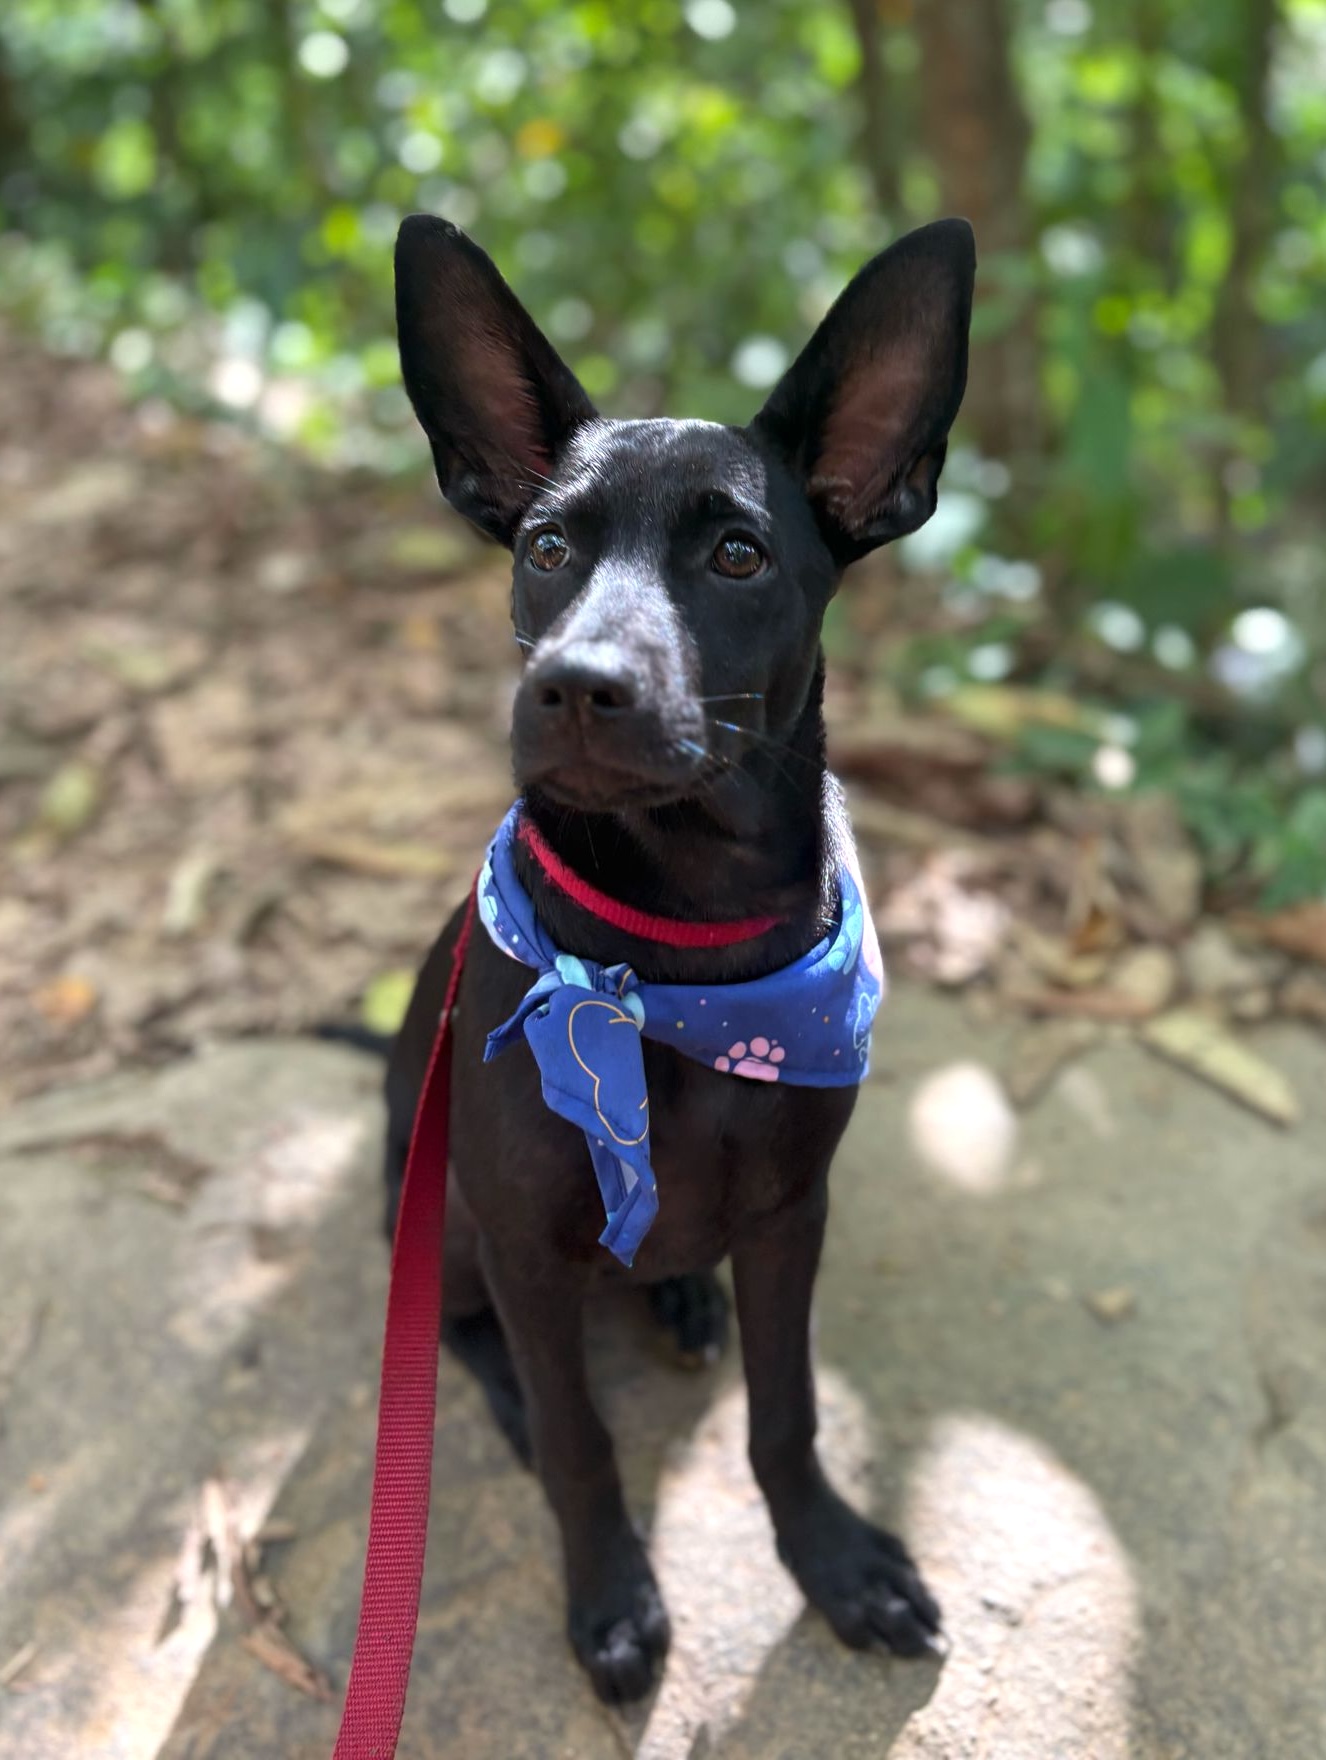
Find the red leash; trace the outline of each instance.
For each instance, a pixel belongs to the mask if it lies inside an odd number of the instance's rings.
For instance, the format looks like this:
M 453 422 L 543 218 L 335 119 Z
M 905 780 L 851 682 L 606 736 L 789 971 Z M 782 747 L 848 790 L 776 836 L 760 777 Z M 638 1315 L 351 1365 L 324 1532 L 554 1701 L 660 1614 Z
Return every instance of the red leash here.
M 414 1121 L 395 1233 L 386 1316 L 374 1477 L 360 1617 L 341 1724 L 332 1760 L 390 1760 L 395 1753 L 404 1709 L 418 1616 L 429 1512 L 442 1296 L 442 1248 L 447 1184 L 451 1058 L 451 1016 L 475 915 L 476 894 L 472 891 L 454 950 L 441 1018 Z

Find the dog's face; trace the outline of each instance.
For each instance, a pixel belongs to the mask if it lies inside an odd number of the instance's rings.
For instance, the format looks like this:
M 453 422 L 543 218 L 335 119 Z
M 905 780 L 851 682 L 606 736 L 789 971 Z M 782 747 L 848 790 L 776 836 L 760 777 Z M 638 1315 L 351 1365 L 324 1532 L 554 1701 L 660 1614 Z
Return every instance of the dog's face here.
M 693 791 L 739 752 L 745 729 L 758 734 L 793 721 L 809 687 L 820 623 L 836 574 L 805 501 L 787 470 L 743 434 L 718 425 L 662 421 L 588 424 L 572 436 L 557 463 L 555 486 L 541 489 L 523 515 L 515 536 L 513 615 L 520 638 L 533 643 L 514 709 L 513 746 L 517 780 L 567 803 L 597 809 L 661 803 Z
M 905 237 L 857 275 L 755 419 L 743 429 L 695 421 L 605 421 L 481 251 L 447 222 L 417 215 L 403 223 L 397 248 L 398 321 L 405 386 L 432 446 L 442 490 L 457 509 L 514 552 L 513 621 L 528 660 L 514 706 L 513 745 L 517 785 L 587 811 L 615 811 L 683 800 L 713 788 L 755 751 L 775 749 L 801 716 L 816 672 L 822 615 L 846 563 L 924 523 L 933 511 L 947 436 L 964 388 L 975 250 L 965 222 L 942 222 Z

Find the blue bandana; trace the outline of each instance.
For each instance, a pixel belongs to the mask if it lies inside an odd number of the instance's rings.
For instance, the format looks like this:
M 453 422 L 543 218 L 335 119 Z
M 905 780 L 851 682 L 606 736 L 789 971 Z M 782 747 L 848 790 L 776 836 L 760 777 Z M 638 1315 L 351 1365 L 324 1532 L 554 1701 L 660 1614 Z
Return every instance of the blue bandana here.
M 487 852 L 478 883 L 479 914 L 494 944 L 539 974 L 512 1017 L 488 1036 L 485 1062 L 508 1048 L 522 1031 L 537 1061 L 545 1104 L 584 1132 L 608 1219 L 599 1241 L 628 1267 L 659 1210 L 649 1150 L 649 1110 L 640 1037 L 645 1034 L 716 1070 L 750 1080 L 819 1087 L 857 1085 L 867 1073 L 872 1023 L 883 994 L 884 978 L 876 936 L 853 861 L 841 866 L 836 924 L 814 949 L 779 971 L 742 983 L 677 985 L 642 983 L 627 964 L 604 966 L 560 952 L 539 920 L 514 868 L 513 851 L 519 817 L 519 804 L 508 814 Z

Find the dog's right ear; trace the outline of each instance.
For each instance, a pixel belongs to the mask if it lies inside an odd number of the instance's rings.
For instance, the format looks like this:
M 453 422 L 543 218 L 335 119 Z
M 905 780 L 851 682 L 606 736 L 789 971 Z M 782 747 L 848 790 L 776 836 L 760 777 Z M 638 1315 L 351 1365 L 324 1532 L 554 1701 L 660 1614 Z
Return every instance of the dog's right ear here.
M 949 429 L 958 411 L 965 388 L 975 260 L 973 232 L 966 220 L 952 219 L 927 225 L 901 238 L 866 265 L 845 289 L 771 395 L 751 428 L 780 454 L 800 479 L 832 553 L 843 567 L 879 545 L 917 529 L 933 514 Z
M 597 415 L 584 390 L 516 298 L 489 257 L 452 224 L 430 215 L 413 215 L 401 224 L 395 252 L 396 309 L 403 379 L 414 410 L 430 442 L 442 491 L 454 507 L 499 542 L 510 545 L 524 511 L 550 474 L 558 451 L 576 429 Z

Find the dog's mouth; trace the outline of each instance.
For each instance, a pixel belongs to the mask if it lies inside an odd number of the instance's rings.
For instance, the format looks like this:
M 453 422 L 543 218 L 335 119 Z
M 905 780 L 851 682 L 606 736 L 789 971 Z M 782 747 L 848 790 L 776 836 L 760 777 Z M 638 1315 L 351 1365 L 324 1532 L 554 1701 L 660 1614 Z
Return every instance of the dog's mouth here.
M 583 811 L 605 812 L 668 805 L 686 798 L 688 789 L 657 784 L 597 786 L 593 781 L 582 777 L 569 782 L 553 776 L 542 779 L 538 786 L 541 793 L 560 805 Z
M 669 805 L 695 795 L 709 767 L 705 760 L 670 775 L 643 774 L 589 761 L 550 769 L 536 777 L 518 778 L 524 786 L 536 786 L 539 792 L 560 805 L 583 811 L 608 811 Z
M 659 749 L 635 753 L 597 749 L 542 755 L 542 761 L 522 762 L 518 751 L 515 780 L 522 789 L 534 788 L 561 806 L 598 812 L 662 806 L 686 800 L 703 791 L 722 768 L 717 758 L 696 740 L 675 738 Z

